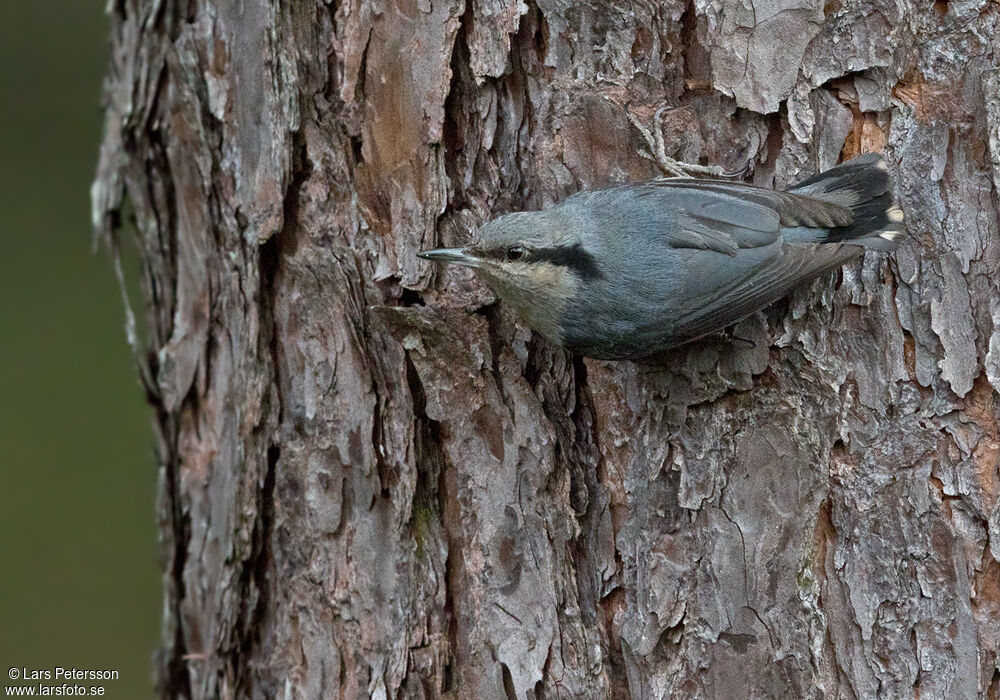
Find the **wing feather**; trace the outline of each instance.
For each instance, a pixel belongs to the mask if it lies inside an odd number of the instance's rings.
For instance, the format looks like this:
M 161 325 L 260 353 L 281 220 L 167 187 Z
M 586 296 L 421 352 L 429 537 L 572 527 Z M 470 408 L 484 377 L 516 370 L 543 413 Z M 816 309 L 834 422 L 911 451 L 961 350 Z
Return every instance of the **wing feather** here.
M 825 244 L 821 245 L 783 245 L 779 254 L 772 256 L 742 275 L 734 275 L 725 285 L 710 293 L 688 298 L 673 326 L 673 334 L 682 342 L 695 339 L 736 322 L 786 295 L 790 289 L 807 280 L 839 267 L 862 252 L 858 247 Z
M 690 191 L 717 195 L 727 198 L 753 203 L 772 210 L 777 217 L 782 227 L 791 227 L 802 226 L 824 228 L 846 226 L 853 222 L 853 214 L 848 206 L 819 199 L 795 192 L 770 190 L 745 183 L 716 180 L 705 180 L 682 178 L 672 178 L 653 181 L 656 186 L 678 191 Z

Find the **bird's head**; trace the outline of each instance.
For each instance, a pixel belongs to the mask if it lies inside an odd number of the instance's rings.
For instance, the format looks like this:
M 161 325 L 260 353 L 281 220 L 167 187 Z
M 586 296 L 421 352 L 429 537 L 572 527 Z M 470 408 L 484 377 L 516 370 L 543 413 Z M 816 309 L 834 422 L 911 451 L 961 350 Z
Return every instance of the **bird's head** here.
M 467 266 L 475 269 L 485 282 L 533 328 L 556 342 L 562 342 L 563 332 L 561 322 L 566 306 L 579 294 L 584 283 L 602 275 L 595 259 L 575 234 L 574 227 L 558 218 L 558 209 L 539 212 L 523 212 L 500 217 L 480 227 L 470 244 L 461 248 L 440 248 L 417 253 L 424 259 Z

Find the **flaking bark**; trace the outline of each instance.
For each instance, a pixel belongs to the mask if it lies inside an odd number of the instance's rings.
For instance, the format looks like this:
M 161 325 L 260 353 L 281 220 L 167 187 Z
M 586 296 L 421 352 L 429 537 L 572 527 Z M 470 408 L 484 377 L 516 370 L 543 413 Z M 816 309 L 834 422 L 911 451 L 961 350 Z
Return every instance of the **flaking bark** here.
M 1000 425 L 1000 324 L 998 196 L 1000 185 L 1000 5 L 990 0 L 833 0 L 612 2 L 165 0 L 112 2 L 106 129 L 93 195 L 95 226 L 113 249 L 132 236 L 142 259 L 144 332 L 127 316 L 138 368 L 156 411 L 165 598 L 158 682 L 163 697 L 696 697 L 967 698 L 1000 695 Z M 544 206 L 582 188 L 658 175 L 628 114 L 647 124 L 663 105 L 667 155 L 742 171 L 755 183 L 780 187 L 864 150 L 887 153 L 911 239 L 891 257 L 874 253 L 738 326 L 738 341 L 692 344 L 654 366 L 575 359 L 524 329 L 467 271 L 431 267 L 413 255 L 424 246 L 460 244 L 476 224 L 507 211 Z

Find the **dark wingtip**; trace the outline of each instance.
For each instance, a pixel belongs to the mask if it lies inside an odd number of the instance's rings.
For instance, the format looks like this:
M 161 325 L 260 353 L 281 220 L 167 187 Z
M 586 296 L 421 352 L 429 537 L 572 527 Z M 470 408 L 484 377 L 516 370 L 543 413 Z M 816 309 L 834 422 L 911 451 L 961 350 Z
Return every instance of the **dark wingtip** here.
M 850 206 L 858 204 L 886 193 L 890 189 L 889 166 L 881 153 L 866 153 L 810 177 L 789 188 L 790 191 Z
M 850 223 L 828 228 L 829 232 L 823 242 L 848 242 L 866 247 L 888 250 L 894 249 L 905 235 L 904 216 L 902 211 L 893 200 L 888 165 L 884 156 L 879 153 L 868 153 L 856 157 L 797 184 L 790 191 L 843 205 L 849 208 L 853 216 Z

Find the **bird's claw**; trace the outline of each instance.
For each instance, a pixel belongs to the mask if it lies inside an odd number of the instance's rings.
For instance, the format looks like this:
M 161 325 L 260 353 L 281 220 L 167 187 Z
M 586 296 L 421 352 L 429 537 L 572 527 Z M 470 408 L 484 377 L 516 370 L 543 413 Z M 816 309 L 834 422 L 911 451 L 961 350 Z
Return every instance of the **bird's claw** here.
M 729 172 L 718 166 L 707 166 L 679 161 L 666 154 L 663 133 L 663 113 L 669 109 L 664 104 L 654 114 L 652 131 L 644 125 L 633 114 L 626 109 L 626 114 L 630 122 L 642 135 L 650 151 L 638 150 L 639 155 L 653 161 L 667 177 L 711 177 L 732 178 L 743 174 L 747 168 L 734 172 Z

